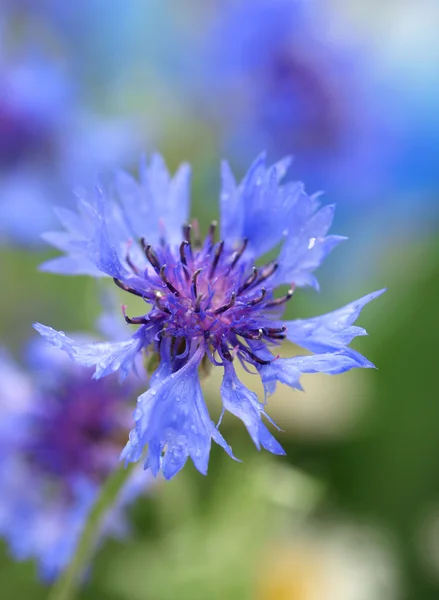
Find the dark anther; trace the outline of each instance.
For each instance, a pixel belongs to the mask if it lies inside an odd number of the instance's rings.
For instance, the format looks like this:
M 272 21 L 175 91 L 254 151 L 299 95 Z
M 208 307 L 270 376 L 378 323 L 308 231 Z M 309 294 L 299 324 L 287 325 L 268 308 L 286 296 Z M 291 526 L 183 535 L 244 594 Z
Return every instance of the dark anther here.
M 117 278 L 113 278 L 113 280 L 118 287 L 123 290 L 137 296 L 142 297 L 142 298 L 147 296 L 147 295 L 138 291 L 133 288 L 128 286 L 118 279 Z
M 134 317 L 131 318 L 126 315 L 126 306 L 122 306 L 122 310 L 125 321 L 129 324 L 138 325 L 146 324 L 148 322 L 148 318 L 144 316 Z
M 152 247 L 150 244 L 146 244 L 145 239 L 141 237 L 141 243 L 147 259 L 153 267 L 156 272 L 159 273 L 160 271 L 160 264 L 157 257 L 152 249 Z
M 269 308 L 281 305 L 283 304 L 292 298 L 294 292 L 291 288 L 284 297 L 283 295 L 283 297 L 273 300 L 266 304 L 266 308 Z
M 222 356 L 227 360 L 231 362 L 233 362 L 233 357 L 228 348 L 227 344 L 222 340 L 221 340 L 220 344 L 221 352 Z
M 244 338 L 254 340 L 259 340 L 263 333 L 263 331 L 264 330 L 260 329 L 256 331 L 245 331 L 237 329 L 233 329 L 234 333 Z
M 218 224 L 217 221 L 212 221 L 212 222 L 209 227 L 208 237 L 209 237 L 211 244 L 212 245 L 213 245 L 215 236 L 216 229 Z
M 159 273 L 162 280 L 171 292 L 176 295 L 179 296 L 179 292 L 178 291 L 169 280 L 165 274 L 165 270 L 167 266 L 165 263 L 160 269 L 160 273 Z
M 250 350 L 248 348 L 244 348 L 245 352 L 247 353 L 249 357 L 259 364 L 262 365 L 266 365 L 271 363 L 273 361 L 269 360 L 264 360 L 260 358 Z
M 236 294 L 233 290 L 231 297 L 228 303 L 217 309 L 214 312 L 216 315 L 224 313 L 234 305 L 236 300 Z
M 201 304 L 203 298 L 203 294 L 202 294 L 198 296 L 197 296 L 195 304 L 195 309 L 194 309 L 196 313 L 198 313 L 200 312 Z
M 239 260 L 243 254 L 246 248 L 248 243 L 248 239 L 244 237 L 242 244 L 240 248 L 235 254 L 232 262 L 230 266 L 230 270 L 232 270 L 236 265 Z
M 261 288 L 261 295 L 248 302 L 249 307 L 250 306 L 254 306 L 262 301 L 265 297 L 267 292 L 265 288 Z
M 220 241 L 216 248 L 214 257 L 211 268 L 209 274 L 209 275 L 210 280 L 213 276 L 217 267 L 220 258 L 224 248 L 224 241 Z
M 269 277 L 274 274 L 274 272 L 278 269 L 279 265 L 280 264 L 276 262 L 272 262 L 272 263 L 265 265 L 260 272 L 260 274 L 258 280 L 258 284 L 265 280 Z
M 199 269 L 193 273 L 192 278 L 192 289 L 194 297 L 197 298 L 198 294 L 197 289 L 197 283 L 198 277 L 202 270 L 202 268 Z
M 284 332 L 286 331 L 286 327 L 284 326 L 280 328 L 263 328 L 263 333 L 267 336 L 273 339 L 285 339 L 286 336 Z
M 171 312 L 166 306 L 162 306 L 160 302 L 163 298 L 163 294 L 161 292 L 157 291 L 155 291 L 154 295 L 157 307 L 158 307 L 158 309 L 168 314 L 171 314 Z
M 250 275 L 238 291 L 238 294 L 241 294 L 243 292 L 254 283 L 258 276 L 258 271 L 256 267 L 252 267 L 252 275 Z
M 285 327 L 287 326 L 283 326 L 279 328 L 263 328 L 264 333 L 267 335 L 277 334 L 285 332 L 287 328 Z
M 187 265 L 187 261 L 185 253 L 185 247 L 189 245 L 189 241 L 185 240 L 180 244 L 180 257 L 182 264 Z

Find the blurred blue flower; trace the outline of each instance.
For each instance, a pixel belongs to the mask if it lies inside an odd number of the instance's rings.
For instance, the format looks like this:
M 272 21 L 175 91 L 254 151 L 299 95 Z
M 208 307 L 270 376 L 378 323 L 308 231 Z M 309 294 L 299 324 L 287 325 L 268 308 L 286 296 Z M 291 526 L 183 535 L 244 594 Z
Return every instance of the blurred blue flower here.
M 337 201 L 348 199 L 352 202 L 370 197 L 371 192 L 377 192 L 393 149 L 389 143 L 386 102 L 379 90 L 376 74 L 368 58 L 369 49 L 365 43 L 355 38 L 352 31 L 335 9 L 329 9 L 325 4 L 294 0 L 240 0 L 219 4 L 210 26 L 205 28 L 194 57 L 188 58 L 187 71 L 193 70 L 193 61 L 199 62 L 195 75 L 188 74 L 204 110 L 210 118 L 216 119 L 226 152 L 242 163 L 250 159 L 257 148 L 266 147 L 270 155 L 279 156 L 292 152 L 297 156 L 297 166 L 308 183 L 317 189 L 325 189 L 337 194 Z
M 237 184 L 227 162 L 222 165 L 221 216 L 220 242 L 215 240 L 216 223 L 212 223 L 204 242 L 200 241 L 197 223 L 188 226 L 190 166 L 183 164 L 172 179 L 161 156 L 155 155 L 149 164 L 141 162 L 139 182 L 121 171 L 116 178 L 116 195 L 108 195 L 97 186 L 93 195 L 78 198 L 78 213 L 63 209 L 58 214 L 67 232 L 47 234 L 47 239 L 66 254 L 42 266 L 47 270 L 59 273 L 111 276 L 118 287 L 143 299 L 151 307 L 137 318 L 124 315 L 127 324 L 140 326 L 130 339 L 113 343 L 82 343 L 39 323 L 34 327 L 50 342 L 66 351 L 74 361 L 86 366 L 95 366 L 95 379 L 114 373 L 126 378 L 140 352 L 157 354 L 160 359 L 158 368 L 151 377 L 149 389 L 139 397 L 134 417 L 136 423 L 121 457 L 127 461 L 138 461 L 148 445 L 145 465 L 155 476 L 162 469 L 165 478 L 171 478 L 183 467 L 189 456 L 201 473 L 206 474 L 212 439 L 234 458 L 232 451 L 209 416 L 200 385 L 200 375 L 206 374 L 212 364 L 225 369 L 221 391 L 224 411 L 228 410 L 244 422 L 255 444 L 277 454 L 285 453 L 263 422 L 262 417 L 268 418 L 264 404 L 238 380 L 234 365 L 238 360 L 246 369 L 253 368 L 262 378 L 267 394 L 273 393 L 277 380 L 299 390 L 301 374 L 318 372 L 336 374 L 358 367 L 372 367 L 372 363 L 347 346 L 355 336 L 366 334 L 365 330 L 353 325 L 363 307 L 384 290 L 372 293 L 336 311 L 316 318 L 285 322 L 280 319 L 296 287 L 310 286 L 319 289 L 314 272 L 328 253 L 346 238 L 327 234 L 333 220 L 334 206 L 320 206 L 317 196 L 308 196 L 299 182 L 281 183 L 290 163 L 288 158 L 268 168 L 263 154 L 253 164 L 241 183 Z M 312 354 L 279 359 L 275 348 L 285 338 L 312 352 Z M 256 262 L 280 243 L 281 247 L 278 259 L 257 267 Z M 275 289 L 284 284 L 292 286 L 284 296 L 275 295 Z
M 85 185 L 91 182 L 96 172 L 113 168 L 120 160 L 131 160 L 131 152 L 138 150 L 139 135 L 135 132 L 133 124 L 126 120 L 101 116 L 86 107 L 77 85 L 73 83 L 68 71 L 36 45 L 29 44 L 25 47 L 13 48 L 4 32 L 6 25 L 0 33 L 0 241 L 33 245 L 40 242 L 40 234 L 51 225 L 53 217 L 52 205 L 59 202 L 62 192 L 79 182 Z
M 116 467 L 122 442 L 129 428 L 130 412 L 127 396 L 133 392 L 133 384 L 123 390 L 110 379 L 103 381 L 92 381 L 89 370 L 77 366 L 51 347 L 37 339 L 30 346 L 27 358 L 27 370 L 21 369 L 3 349 L 0 354 L 0 482 L 2 493 L 0 508 L 0 534 L 8 543 L 12 556 L 18 560 L 33 559 L 37 561 L 41 578 L 52 581 L 65 568 L 71 559 L 90 509 L 98 494 L 102 482 Z M 145 488 L 145 479 L 140 480 L 135 472 L 123 489 L 121 497 L 105 518 L 100 537 L 126 535 L 129 529 L 123 508 Z

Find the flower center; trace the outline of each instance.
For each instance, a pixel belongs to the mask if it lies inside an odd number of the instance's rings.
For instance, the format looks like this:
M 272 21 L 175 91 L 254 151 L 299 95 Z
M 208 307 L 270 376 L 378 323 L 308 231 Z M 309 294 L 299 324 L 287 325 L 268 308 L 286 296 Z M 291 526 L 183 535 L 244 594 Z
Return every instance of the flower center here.
M 155 321 L 160 324 L 160 335 L 176 338 L 184 337 L 186 341 L 199 338 L 217 349 L 221 349 L 223 356 L 231 360 L 229 343 L 235 348 L 237 336 L 250 340 L 258 340 L 265 337 L 271 340 L 279 340 L 285 337 L 285 328 L 274 328 L 265 314 L 278 310 L 293 295 L 291 289 L 285 297 L 275 299 L 273 295 L 273 285 L 269 282 L 279 266 L 276 262 L 271 262 L 260 268 L 254 266 L 246 253 L 247 245 L 246 239 L 235 249 L 227 249 L 223 241 L 215 242 L 216 223 L 214 221 L 204 242 L 192 241 L 191 226 L 183 227 L 183 239 L 177 252 L 163 244 L 155 250 L 142 238 L 141 245 L 149 265 L 142 271 L 127 254 L 126 261 L 135 277 L 129 279 L 129 284 L 118 279 L 114 282 L 121 288 L 142 298 L 154 308 L 147 315 L 131 318 L 124 313 L 125 319 L 130 324 L 146 324 Z
M 90 380 L 88 370 L 83 381 L 77 379 L 64 381 L 61 388 L 50 392 L 42 399 L 40 411 L 31 422 L 32 435 L 25 451 L 31 464 L 42 472 L 63 481 L 68 487 L 72 476 L 79 475 L 87 475 L 101 483 L 118 462 L 118 456 L 125 437 L 130 415 L 126 410 L 121 396 L 117 397 L 114 392 L 114 382 Z

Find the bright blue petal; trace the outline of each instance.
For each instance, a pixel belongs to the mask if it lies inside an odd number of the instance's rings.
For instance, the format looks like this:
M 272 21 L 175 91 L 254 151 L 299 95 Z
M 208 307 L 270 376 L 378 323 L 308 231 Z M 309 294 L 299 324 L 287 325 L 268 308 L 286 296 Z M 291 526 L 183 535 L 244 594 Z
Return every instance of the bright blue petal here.
M 140 183 L 126 173 L 119 172 L 116 179 L 117 202 L 114 197 L 96 186 L 93 194 L 88 194 L 82 190 L 78 192 L 78 214 L 64 209 L 58 209 L 57 214 L 66 231 L 61 233 L 55 232 L 48 233 L 43 236 L 47 241 L 66 254 L 66 256 L 50 260 L 42 265 L 43 270 L 68 274 L 106 275 L 124 280 L 129 276 L 130 270 L 126 267 L 125 262 L 129 244 L 130 254 L 135 263 L 144 269 L 146 260 L 137 243 L 142 236 L 151 244 L 158 244 L 162 238 L 172 245 L 180 244 L 182 237 L 182 226 L 189 218 L 189 195 L 190 169 L 188 165 L 182 165 L 172 179 L 163 160 L 159 155 L 154 155 L 149 165 L 143 162 L 140 168 Z
M 267 450 L 275 454 L 284 455 L 285 453 L 281 446 L 269 431 L 262 421 L 262 415 L 268 418 L 263 409 L 263 404 L 260 403 L 255 393 L 251 391 L 242 384 L 236 375 L 235 369 L 232 364 L 226 362 L 225 367 L 224 376 L 221 388 L 221 393 L 224 409 L 230 412 L 240 419 L 245 425 L 253 441 L 258 449 L 262 446 Z
M 157 245 L 163 237 L 171 245 L 180 244 L 182 237 L 182 227 L 189 219 L 189 203 L 190 167 L 186 163 L 180 166 L 173 178 L 171 177 L 163 159 L 158 153 L 152 156 L 149 166 L 144 159 L 140 166 L 140 181 L 138 182 L 131 176 L 123 172 L 118 173 L 116 184 L 120 201 L 131 229 L 136 238 L 145 237 L 149 244 Z
M 307 373 L 323 373 L 331 375 L 340 374 L 345 372 L 353 368 L 368 367 L 374 367 L 371 363 L 355 352 L 349 353 L 341 353 L 328 353 L 305 356 L 297 356 L 289 358 L 280 358 L 273 360 L 270 364 L 261 366 L 259 370 L 263 384 L 268 394 L 272 393 L 273 389 L 270 385 L 274 382 L 278 381 L 299 390 L 303 389 L 300 383 L 301 375 Z
M 204 350 L 201 346 L 190 360 L 179 370 L 163 379 L 154 378 L 154 386 L 139 397 L 137 409 L 134 414 L 136 425 L 131 434 L 128 442 L 121 455 L 121 459 L 132 462 L 139 460 L 146 446 L 149 446 L 144 468 L 150 468 L 155 477 L 161 469 L 166 480 L 172 478 L 184 465 L 190 456 L 198 470 L 203 474 L 207 472 L 211 442 L 211 438 L 224 449 L 234 459 L 232 451 L 211 420 L 203 397 L 198 375 L 198 369 Z
M 314 318 L 284 322 L 287 327 L 287 338 L 296 344 L 313 352 L 319 353 L 343 351 L 349 351 L 353 357 L 355 352 L 346 348 L 354 337 L 368 334 L 363 328 L 353 325 L 365 305 L 386 291 L 383 289 L 367 295 L 337 310 Z
M 293 214 L 290 219 L 285 225 L 286 231 L 286 238 L 279 256 L 279 268 L 275 275 L 276 284 L 286 283 L 298 286 L 310 286 L 318 289 L 318 282 L 312 273 L 323 261 L 330 251 L 347 238 L 340 236 L 325 236 L 332 223 L 334 215 L 334 205 L 328 205 L 315 212 L 317 206 L 316 197 L 309 197 L 303 191 L 294 207 Z
M 294 206 L 303 192 L 303 185 L 298 182 L 291 182 L 283 185 L 279 185 L 286 172 L 291 161 L 289 156 L 271 167 L 266 167 L 264 153 L 255 160 L 242 182 L 237 186 L 228 164 L 224 162 L 222 166 L 222 187 L 220 199 L 221 211 L 221 233 L 222 237 L 230 247 L 240 243 L 244 239 L 248 240 L 247 250 L 255 257 L 262 255 L 275 246 L 283 237 L 294 212 Z
M 137 356 L 141 349 L 147 346 L 153 334 L 142 326 L 129 340 L 122 342 L 114 342 L 78 343 L 66 336 L 64 332 L 56 330 L 35 322 L 34 327 L 48 342 L 67 352 L 72 359 L 79 364 L 90 367 L 95 366 L 94 378 L 98 379 L 112 373 L 118 373 L 122 381 L 133 367 Z

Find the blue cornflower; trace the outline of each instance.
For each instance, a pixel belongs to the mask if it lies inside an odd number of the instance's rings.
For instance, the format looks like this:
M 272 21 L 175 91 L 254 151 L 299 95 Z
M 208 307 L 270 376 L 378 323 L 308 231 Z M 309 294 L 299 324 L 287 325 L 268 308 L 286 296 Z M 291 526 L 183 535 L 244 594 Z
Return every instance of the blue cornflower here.
M 149 164 L 141 162 L 140 183 L 125 173 L 118 173 L 115 194 L 109 195 L 97 186 L 93 196 L 78 198 L 78 214 L 64 209 L 58 213 L 67 232 L 48 234 L 46 238 L 67 254 L 44 265 L 45 270 L 68 274 L 85 273 L 111 276 L 118 287 L 144 300 L 148 307 L 143 315 L 131 317 L 124 312 L 126 323 L 139 327 L 130 339 L 115 343 L 79 343 L 47 326 L 35 323 L 35 328 L 51 343 L 63 349 L 78 363 L 96 367 L 96 379 L 117 372 L 124 378 L 140 352 L 159 356 L 159 364 L 149 383 L 149 389 L 139 397 L 134 416 L 135 424 L 121 457 L 126 461 L 138 461 L 148 445 L 145 465 L 155 476 L 161 469 L 166 479 L 175 476 L 190 456 L 199 472 L 206 474 L 212 439 L 234 458 L 232 450 L 210 418 L 201 389 L 200 378 L 212 365 L 225 370 L 221 389 L 223 408 L 243 421 L 256 445 L 276 454 L 285 453 L 264 423 L 265 404 L 239 381 L 234 367 L 237 362 L 261 375 L 267 396 L 273 392 L 277 381 L 299 389 L 301 374 L 319 372 L 335 374 L 357 367 L 372 367 L 372 363 L 347 346 L 356 335 L 365 335 L 365 330 L 353 325 L 363 306 L 381 294 L 382 290 L 368 295 L 336 311 L 313 319 L 281 321 L 282 314 L 296 287 L 319 286 L 313 273 L 329 252 L 345 238 L 327 234 L 334 215 L 334 206 L 320 206 L 317 196 L 308 196 L 300 182 L 281 183 L 291 160 L 287 158 L 268 168 L 263 154 L 255 161 L 241 183 L 237 184 L 227 162 L 222 165 L 221 216 L 220 241 L 216 241 L 216 223 L 212 223 L 204 241 L 200 241 L 198 227 L 189 225 L 189 167 L 183 164 L 172 179 L 161 157 L 156 155 Z M 280 359 L 277 354 L 277 345 L 286 338 L 314 354 Z M 280 243 L 281 247 L 278 259 L 259 266 L 259 259 Z M 284 283 L 291 286 L 287 293 L 279 296 L 275 290 Z
M 33 559 L 37 561 L 41 578 L 52 581 L 67 565 L 71 559 L 90 510 L 105 479 L 117 465 L 122 441 L 129 429 L 130 411 L 127 397 L 134 390 L 131 383 L 125 390 L 111 380 L 93 381 L 89 370 L 75 365 L 64 355 L 39 340 L 30 346 L 25 369 L 21 369 L 3 349 L 0 353 L 0 450 L 0 484 L 2 492 L 0 507 L 0 536 L 6 539 L 12 555 L 17 560 Z M 145 488 L 135 472 L 123 489 L 121 498 L 105 519 L 100 536 L 108 535 L 119 536 L 127 533 L 128 525 L 123 508 Z

